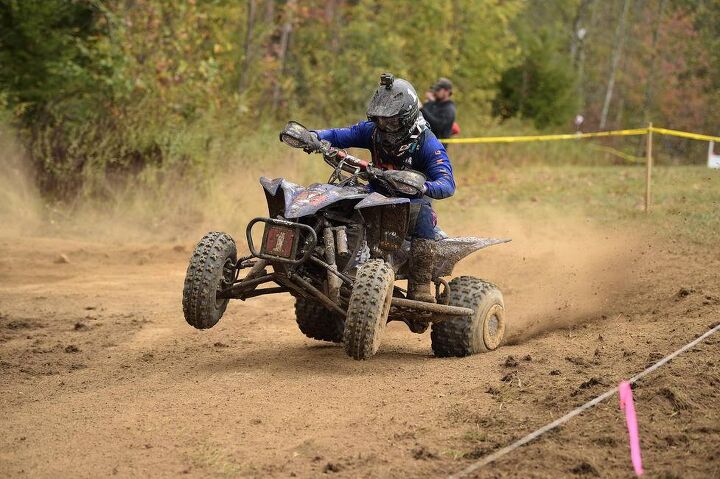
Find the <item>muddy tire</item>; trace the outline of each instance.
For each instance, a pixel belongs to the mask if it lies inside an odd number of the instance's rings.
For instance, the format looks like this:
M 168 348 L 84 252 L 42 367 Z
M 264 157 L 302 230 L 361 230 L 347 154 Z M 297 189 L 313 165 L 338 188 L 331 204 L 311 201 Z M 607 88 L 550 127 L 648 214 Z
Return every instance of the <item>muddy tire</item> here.
M 343 338 L 346 353 L 351 357 L 357 360 L 369 359 L 378 351 L 382 335 L 386 325 L 391 303 L 394 283 L 394 271 L 390 266 L 381 260 L 371 260 L 361 265 L 358 269 L 355 282 L 349 303 L 348 311 L 345 323 Z
M 228 234 L 219 232 L 212 232 L 205 235 L 196 246 L 190 260 L 184 284 L 182 305 L 185 319 L 192 326 L 198 329 L 209 329 L 217 323 L 225 312 L 229 299 L 217 299 L 216 295 L 218 291 L 232 285 L 237 259 L 237 254 L 235 242 Z
M 502 294 L 496 286 L 488 282 L 468 276 L 454 278 L 449 284 L 449 305 L 470 308 L 476 311 L 474 315 L 454 318 L 433 323 L 431 334 L 432 348 L 436 357 L 461 357 L 473 354 L 486 352 L 496 349 L 502 342 L 506 326 L 504 306 Z
M 332 312 L 319 303 L 314 301 L 303 298 L 297 298 L 295 305 L 296 320 L 301 332 L 310 338 L 318 340 L 339 343 L 343 341 L 344 323 L 344 319 L 339 313 Z

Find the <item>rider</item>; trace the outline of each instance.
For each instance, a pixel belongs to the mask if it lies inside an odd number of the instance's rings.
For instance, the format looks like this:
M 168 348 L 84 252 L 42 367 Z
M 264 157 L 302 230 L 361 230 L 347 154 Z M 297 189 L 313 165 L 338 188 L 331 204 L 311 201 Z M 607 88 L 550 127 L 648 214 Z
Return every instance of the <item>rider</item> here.
M 420 111 L 419 99 L 413 86 L 407 80 L 395 79 L 389 72 L 381 75 L 380 83 L 369 103 L 367 110 L 367 120 L 346 128 L 322 130 L 316 132 L 321 140 L 326 140 L 336 148 L 364 148 L 371 151 L 373 164 L 384 169 L 411 169 L 419 171 L 427 177 L 423 190 L 424 196 L 411 199 L 411 209 L 416 217 L 414 229 L 411 233 L 411 260 L 408 290 L 408 298 L 423 301 L 435 302 L 431 288 L 435 241 L 442 238 L 442 233 L 436 228 L 437 218 L 431 206 L 431 199 L 442 199 L 452 196 L 456 190 L 452 167 L 445 149 L 430 129 Z

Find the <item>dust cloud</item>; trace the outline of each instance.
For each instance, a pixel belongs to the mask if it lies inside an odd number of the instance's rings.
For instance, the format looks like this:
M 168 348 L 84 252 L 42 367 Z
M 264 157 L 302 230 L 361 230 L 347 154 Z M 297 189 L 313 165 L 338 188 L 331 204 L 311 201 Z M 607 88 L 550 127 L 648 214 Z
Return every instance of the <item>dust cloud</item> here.
M 631 292 L 637 282 L 638 273 L 643 257 L 640 253 L 642 241 L 639 234 L 617 226 L 601 225 L 581 216 L 559 211 L 543 211 L 540 215 L 529 209 L 525 217 L 522 210 L 510 214 L 498 211 L 484 212 L 481 232 L 469 221 L 453 222 L 453 230 L 460 227 L 465 234 L 513 238 L 511 243 L 483 250 L 459 265 L 456 272 L 478 276 L 498 284 L 504 292 L 508 322 L 509 342 L 518 343 L 552 330 L 570 327 L 589 320 L 603 319 L 621 311 L 622 298 Z
M 455 275 L 465 274 L 480 277 L 499 285 L 505 297 L 509 342 L 518 343 L 551 330 L 568 327 L 590 320 L 616 315 L 623 298 L 632 290 L 642 256 L 640 234 L 623 227 L 599 223 L 576 213 L 544 209 L 535 205 L 515 208 L 512 212 L 479 202 L 462 202 L 453 198 L 439 203 L 441 226 L 452 235 L 461 236 L 473 235 L 512 238 L 512 243 L 491 247 L 466 258 L 456 267 Z M 223 230 L 234 236 L 242 250 L 245 226 L 252 217 L 265 214 L 264 196 L 256 179 L 262 174 L 287 177 L 301 183 L 308 180 L 307 160 L 281 164 L 257 165 L 237 176 L 224 174 L 208 179 L 206 191 L 201 191 L 179 178 L 167 178 L 161 183 L 115 189 L 109 201 L 87 200 L 60 207 L 50 207 L 43 204 L 26 157 L 7 132 L 0 131 L 0 166 L 4 173 L 0 178 L 0 230 L 3 236 L 31 235 L 73 237 L 86 240 L 119 242 L 140 241 L 181 243 L 190 248 L 208 230 Z M 309 174 L 321 182 L 325 172 L 318 166 Z
M 42 202 L 33 180 L 33 172 L 28 159 L 14 138 L 12 133 L 0 125 L 0 173 L 0 215 L 0 236 L 17 236 L 30 233 L 37 230 L 41 223 Z
M 35 175 L 27 155 L 16 141 L 12 130 L 0 125 L 0 212 L 0 235 L 13 236 L 28 234 L 39 236 L 75 238 L 96 241 L 125 242 L 157 242 L 194 243 L 207 231 L 220 230 L 231 233 L 238 241 L 242 240 L 249 219 L 266 213 L 264 194 L 258 179 L 262 176 L 287 178 L 298 183 L 324 181 L 328 174 L 322 163 L 293 152 L 287 153 L 282 145 L 275 145 L 259 157 L 251 156 L 242 151 L 231 152 L 221 161 L 206 168 L 184 174 L 168 168 L 154 170 L 150 166 L 136 176 L 118 177 L 86 176 L 87 191 L 79 191 L 75 197 L 56 203 L 46 202 L 36 186 Z

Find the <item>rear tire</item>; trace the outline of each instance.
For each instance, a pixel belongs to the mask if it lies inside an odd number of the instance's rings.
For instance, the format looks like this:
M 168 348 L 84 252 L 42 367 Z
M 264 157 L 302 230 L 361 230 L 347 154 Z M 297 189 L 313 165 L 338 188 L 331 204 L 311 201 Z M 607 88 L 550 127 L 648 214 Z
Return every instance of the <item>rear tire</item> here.
M 449 305 L 470 308 L 476 312 L 472 315 L 443 320 L 433 323 L 431 334 L 432 348 L 436 357 L 461 357 L 493 350 L 500 346 L 503 340 L 506 324 L 503 297 L 499 289 L 491 283 L 469 276 L 463 276 L 453 279 L 449 284 Z
M 296 320 L 301 332 L 310 338 L 318 340 L 339 343 L 343 341 L 344 324 L 344 320 L 340 314 L 330 311 L 318 302 L 298 297 L 295 303 Z
M 357 360 L 370 359 L 378 350 L 380 345 L 381 337 L 386 325 L 392 299 L 394 280 L 394 270 L 382 260 L 371 260 L 359 266 L 349 304 L 345 325 L 343 338 L 346 352 L 349 356 Z
M 190 260 L 184 284 L 182 305 L 185 318 L 190 325 L 198 329 L 209 329 L 217 323 L 225 312 L 229 299 L 220 299 L 216 297 L 217 292 L 232 285 L 237 261 L 237 254 L 235 242 L 230 235 L 220 232 L 212 232 L 205 235 L 196 246 Z

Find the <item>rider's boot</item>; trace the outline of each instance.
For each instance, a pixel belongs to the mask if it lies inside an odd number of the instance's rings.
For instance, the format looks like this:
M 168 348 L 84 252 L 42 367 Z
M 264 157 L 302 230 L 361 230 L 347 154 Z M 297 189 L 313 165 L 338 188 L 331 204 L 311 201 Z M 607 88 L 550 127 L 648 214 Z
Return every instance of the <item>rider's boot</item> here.
M 435 252 L 435 240 L 414 238 L 411 244 L 411 251 L 410 268 L 408 286 L 408 299 L 434 303 L 437 301 L 432 293 L 432 276 Z

